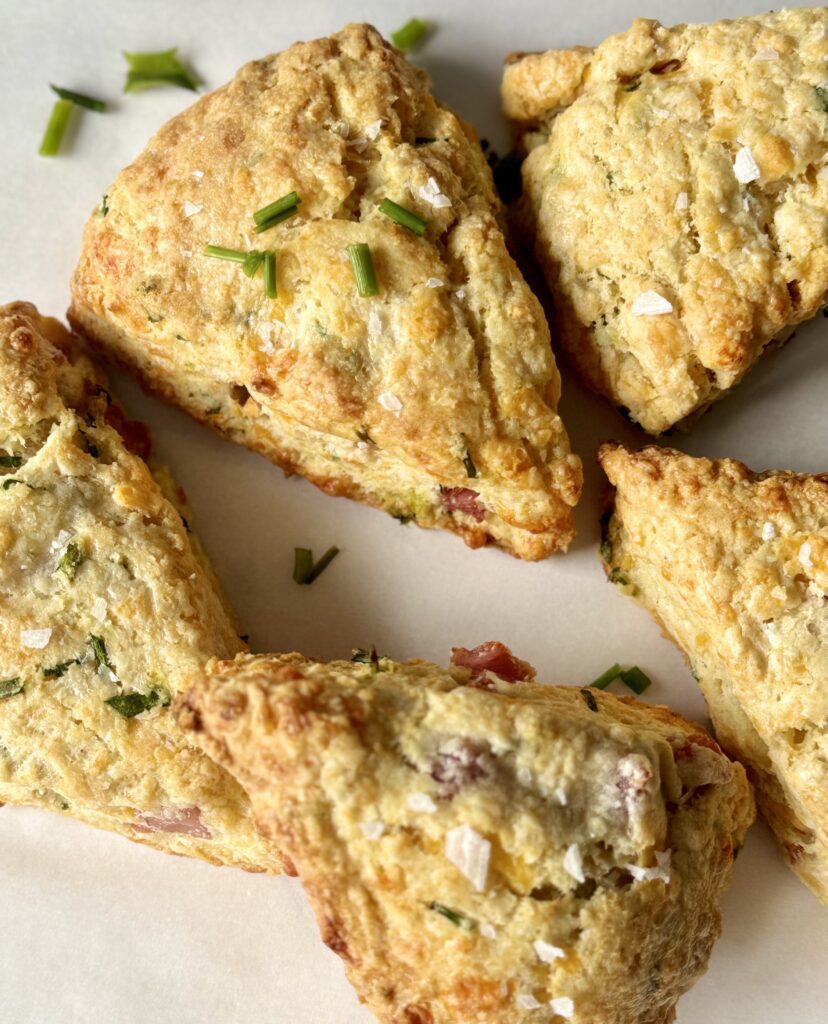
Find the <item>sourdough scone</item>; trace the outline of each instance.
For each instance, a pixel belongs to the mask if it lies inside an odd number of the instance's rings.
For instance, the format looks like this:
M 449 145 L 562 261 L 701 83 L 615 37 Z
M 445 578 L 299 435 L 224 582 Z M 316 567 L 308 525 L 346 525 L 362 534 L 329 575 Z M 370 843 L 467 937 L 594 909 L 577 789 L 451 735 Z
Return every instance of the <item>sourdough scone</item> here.
M 703 971 L 720 928 L 718 902 L 754 808 L 742 766 L 732 764 L 700 728 L 662 709 L 592 691 L 503 680 L 490 667 L 525 680 L 528 666 L 501 652 L 454 651 L 465 667 L 443 669 L 425 662 L 316 663 L 298 656 L 245 656 L 211 665 L 179 698 L 179 721 L 249 792 L 259 825 L 293 862 L 315 909 L 323 939 L 342 959 L 358 993 L 383 1024 L 495 1024 L 568 1019 L 578 1024 L 664 1024 L 674 1019 L 674 1002 Z
M 545 273 L 555 303 L 558 337 L 587 384 L 625 409 L 646 430 L 655 435 L 699 411 L 731 389 L 770 346 L 780 342 L 824 304 L 828 282 L 828 82 L 828 7 L 788 10 L 708 25 L 665 26 L 645 19 L 597 47 L 511 56 L 501 86 L 504 105 L 526 153 L 519 221 Z
M 0 802 L 34 805 L 63 813 L 167 851 L 252 869 L 278 871 L 282 862 L 255 830 L 248 798 L 233 778 L 193 747 L 175 723 L 169 705 L 183 676 L 218 652 L 231 657 L 242 646 L 213 574 L 179 509 L 182 496 L 166 473 L 155 477 L 127 445 L 146 454 L 147 434 L 125 420 L 104 389 L 106 383 L 58 321 L 40 317 L 32 305 L 18 303 L 0 308 L 0 724 Z
M 120 174 L 86 227 L 83 253 L 74 277 L 71 318 L 102 349 L 140 375 L 144 382 L 201 420 L 332 493 L 362 500 L 406 521 L 454 530 L 473 547 L 492 541 L 522 558 L 538 559 L 567 546 L 573 534 L 571 509 L 580 495 L 581 469 L 556 410 L 561 386 L 543 313 L 508 253 L 499 222 L 501 211 L 487 163 L 471 128 L 433 100 L 425 73 L 411 65 L 369 26 L 352 25 L 332 37 L 295 45 L 280 54 L 246 65 L 230 84 L 205 97 L 161 129 L 137 161 Z M 261 271 L 249 279 L 237 264 L 204 256 L 208 243 L 243 251 L 268 249 L 276 253 L 278 298 L 266 298 Z M 346 247 L 367 243 L 376 273 L 378 295 L 360 298 Z M 296 214 L 260 234 L 254 233 L 253 213 L 294 191 L 300 200 Z M 426 222 L 422 237 L 386 216 L 378 206 L 387 197 Z
M 616 492 L 602 552 L 612 579 L 647 608 L 684 651 L 707 699 L 720 743 L 745 763 L 757 789 L 760 808 L 773 828 L 791 867 L 824 902 L 828 902 L 828 621 L 828 477 L 777 472 L 755 475 L 739 462 L 728 460 L 713 462 L 654 447 L 633 454 L 614 444 L 602 448 L 600 460 Z

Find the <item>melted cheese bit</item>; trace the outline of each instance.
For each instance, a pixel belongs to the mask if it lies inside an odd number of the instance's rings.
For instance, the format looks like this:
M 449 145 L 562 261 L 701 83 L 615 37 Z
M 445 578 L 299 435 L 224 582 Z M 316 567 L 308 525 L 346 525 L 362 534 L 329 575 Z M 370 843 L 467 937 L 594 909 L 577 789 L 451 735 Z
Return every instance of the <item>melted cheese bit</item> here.
M 563 861 L 563 867 L 566 872 L 579 883 L 585 882 L 585 875 L 583 869 L 583 861 L 580 849 L 577 844 L 571 844 L 566 851 Z
M 34 629 L 25 629 L 20 631 L 19 638 L 20 644 L 24 647 L 31 649 L 42 649 L 46 647 L 51 638 L 52 632 L 52 628 L 38 628 Z
M 385 833 L 385 824 L 380 821 L 363 821 L 358 824 L 365 838 L 372 840 L 377 840 Z
M 671 863 L 671 851 L 656 851 L 656 857 L 657 865 L 654 867 L 641 867 L 637 865 L 627 864 L 625 867 L 633 877 L 635 881 L 640 881 L 659 880 L 669 885 L 671 877 L 670 865 Z
M 572 999 L 564 996 L 551 999 L 549 1003 L 550 1008 L 553 1014 L 567 1019 L 572 1018 L 574 1011 L 574 1003 Z
M 647 290 L 640 294 L 634 301 L 631 308 L 632 314 L 636 316 L 646 316 L 667 314 L 673 312 L 673 307 L 669 300 L 653 290 Z
M 410 810 L 417 812 L 428 813 L 435 813 L 438 807 L 433 800 L 428 794 L 421 792 L 416 792 L 408 795 L 407 804 Z
M 749 148 L 745 146 L 740 149 L 736 155 L 733 166 L 735 175 L 738 181 L 742 184 L 748 184 L 760 178 L 761 172 Z
M 204 205 L 193 203 L 189 200 L 184 203 L 183 209 L 186 217 L 190 218 L 202 211 Z
M 477 892 L 482 892 L 486 883 L 492 844 L 468 825 L 461 825 L 447 832 L 445 843 L 445 856 L 469 881 Z
M 378 396 L 378 401 L 381 406 L 389 412 L 398 413 L 402 410 L 403 405 L 399 398 L 391 392 L 387 391 L 382 393 Z
M 553 945 L 542 940 L 536 940 L 533 944 L 536 954 L 541 961 L 545 963 L 552 963 L 554 960 L 565 957 L 566 953 L 562 948 Z

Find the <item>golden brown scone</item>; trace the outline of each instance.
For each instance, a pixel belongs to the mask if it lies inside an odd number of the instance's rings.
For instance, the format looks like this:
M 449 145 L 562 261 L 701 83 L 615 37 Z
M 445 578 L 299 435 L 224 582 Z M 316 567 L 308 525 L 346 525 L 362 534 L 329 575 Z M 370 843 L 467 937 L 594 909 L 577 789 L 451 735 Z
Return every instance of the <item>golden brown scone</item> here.
M 782 11 L 713 24 L 665 27 L 652 20 L 636 20 L 630 30 L 589 49 L 512 56 L 503 76 L 502 97 L 526 156 L 518 220 L 541 265 L 554 297 L 559 339 L 587 384 L 625 409 L 646 430 L 655 435 L 699 411 L 731 389 L 771 345 L 780 342 L 824 304 L 828 280 L 828 85 L 828 7 Z
M 823 901 L 828 903 L 828 742 L 825 734 L 828 706 L 828 477 L 776 472 L 757 475 L 735 460 L 707 461 L 652 446 L 634 454 L 617 445 L 605 445 L 599 458 L 616 492 L 602 551 L 612 579 L 645 606 L 684 651 L 708 701 L 718 738 L 727 751 L 743 760 L 756 787 L 761 811 L 775 831 L 790 866 Z
M 491 540 L 521 558 L 540 559 L 568 545 L 573 535 L 571 510 L 580 495 L 581 469 L 556 410 L 561 387 L 542 310 L 506 250 L 491 173 L 471 128 L 433 100 L 426 76 L 366 25 L 352 25 L 332 37 L 304 43 L 244 67 L 230 84 L 205 97 L 162 129 L 135 163 L 120 174 L 86 227 L 83 253 L 74 277 L 71 318 L 103 350 L 139 374 L 145 383 L 211 426 L 336 495 L 346 495 L 384 509 L 400 519 L 454 530 L 475 548 Z M 242 250 L 268 247 L 277 253 L 278 299 L 265 298 L 261 273 L 249 280 L 237 265 L 203 256 L 207 243 Z M 359 298 L 345 248 L 354 243 L 369 244 L 380 289 L 376 297 Z M 253 233 L 253 212 L 295 190 L 301 199 L 297 215 L 259 235 Z M 426 221 L 424 238 L 398 225 L 377 209 L 386 196 Z
M 30 304 L 16 303 L 0 308 L 0 801 L 57 810 L 163 850 L 256 870 L 279 871 L 281 860 L 255 830 L 248 799 L 235 780 L 190 744 L 176 725 L 168 705 L 182 678 L 218 652 L 228 657 L 243 648 L 208 563 L 174 502 L 183 500 L 167 473 L 156 478 L 126 444 L 147 454 L 147 435 L 112 406 L 103 379 L 59 322 L 41 317 Z
M 240 656 L 234 661 L 212 663 L 178 699 L 180 722 L 249 792 L 260 828 L 291 857 L 315 909 L 323 939 L 342 959 L 360 997 L 384 1024 L 497 1024 L 566 1019 L 578 1024 L 664 1024 L 674 1019 L 674 1002 L 703 971 L 720 928 L 718 901 L 754 807 L 742 767 L 731 763 L 701 729 L 663 709 L 594 691 L 506 681 L 531 675 L 502 645 L 489 644 L 473 651 L 454 651 L 464 666 L 446 670 L 425 662 L 318 663 L 296 656 Z

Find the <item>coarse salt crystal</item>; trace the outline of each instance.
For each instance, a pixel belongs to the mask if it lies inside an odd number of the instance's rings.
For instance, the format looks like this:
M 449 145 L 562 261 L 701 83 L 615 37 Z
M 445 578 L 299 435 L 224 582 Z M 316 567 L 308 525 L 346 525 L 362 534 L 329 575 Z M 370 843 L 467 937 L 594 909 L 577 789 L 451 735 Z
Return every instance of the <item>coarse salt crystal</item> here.
M 372 840 L 377 840 L 385 833 L 385 824 L 381 821 L 363 821 L 358 824 L 365 838 Z
M 748 147 L 744 146 L 737 152 L 733 166 L 735 175 L 738 181 L 742 184 L 748 184 L 760 178 L 761 174 L 760 169 Z
M 369 141 L 375 141 L 379 135 L 385 119 L 380 118 L 370 124 L 363 129 L 363 134 Z
M 465 300 L 466 294 L 465 289 L 459 287 L 454 293 L 457 299 L 461 301 Z
M 265 354 L 271 354 L 275 352 L 275 346 L 272 341 L 269 340 L 264 342 L 259 348 L 259 352 L 260 351 Z
M 350 133 L 350 127 L 347 121 L 343 119 L 339 119 L 329 125 L 329 130 L 334 134 L 342 138 L 346 139 Z
M 431 813 L 436 812 L 437 807 L 434 801 L 427 793 L 420 792 L 416 792 L 409 795 L 407 801 L 408 808 L 416 812 Z
M 61 530 L 50 545 L 52 550 L 56 550 L 63 547 L 70 538 L 71 537 L 71 533 L 65 530 Z
M 586 881 L 583 867 L 583 861 L 580 849 L 577 844 L 571 844 L 566 851 L 563 862 L 563 869 L 580 884 Z
M 402 410 L 403 405 L 399 398 L 391 392 L 385 391 L 378 396 L 378 401 L 381 406 L 388 411 L 398 413 Z
M 673 312 L 673 307 L 669 300 L 653 290 L 647 290 L 637 296 L 632 305 L 631 309 L 632 315 L 641 316 L 646 316 L 667 314 Z
M 768 541 L 773 540 L 776 536 L 776 529 L 773 523 L 769 522 L 765 522 L 763 525 L 761 534 L 763 541 Z
M 567 1019 L 571 1018 L 574 1012 L 574 1001 L 569 997 L 555 997 L 548 1003 L 553 1014 Z
M 476 891 L 482 892 L 486 883 L 492 844 L 469 826 L 462 825 L 448 831 L 445 841 L 445 856 L 470 882 Z
M 199 180 L 204 177 L 204 171 L 196 169 L 190 174 L 194 178 Z
M 568 802 L 567 794 L 563 786 L 558 786 L 553 793 L 561 806 L 566 806 Z
M 753 56 L 752 61 L 769 61 L 778 59 L 779 55 L 778 51 L 772 47 L 765 47 L 758 50 Z
M 671 858 L 671 851 L 656 851 L 656 857 L 657 865 L 654 867 L 643 867 L 636 865 L 629 864 L 625 866 L 626 868 L 636 881 L 659 880 L 669 884 L 671 876 L 670 868 Z
M 452 203 L 450 198 L 443 194 L 439 185 L 434 177 L 429 177 L 428 182 L 424 185 L 420 187 L 418 191 L 421 198 L 436 208 L 450 207 Z
M 22 646 L 32 649 L 42 649 L 46 647 L 50 640 L 52 633 L 52 628 L 37 628 L 35 629 L 25 629 L 20 631 L 19 640 Z
M 430 277 L 425 281 L 425 286 L 432 289 L 443 287 L 444 283 L 440 278 L 434 277 Z
M 189 218 L 201 212 L 204 205 L 193 203 L 189 200 L 185 202 L 183 207 L 185 216 Z
M 531 786 L 533 779 L 532 771 L 526 766 L 520 766 L 516 772 L 516 777 L 519 783 L 524 786 Z
M 530 993 L 521 993 L 516 998 L 516 1003 L 519 1008 L 528 1010 L 540 1008 L 542 1004 Z
M 101 622 L 105 621 L 107 614 L 107 602 L 100 596 L 94 600 L 91 610 L 92 615 Z
M 496 929 L 490 923 L 484 922 L 479 925 L 479 931 L 482 936 L 488 939 L 495 939 L 497 935 Z
M 682 191 L 676 196 L 675 207 L 678 210 L 686 210 L 689 206 L 689 197 L 687 191 Z
M 536 940 L 533 945 L 537 955 L 540 960 L 545 963 L 551 963 L 555 960 L 566 956 L 565 950 L 546 942 L 542 940 Z
M 813 568 L 812 553 L 812 547 L 809 541 L 802 544 L 798 556 L 800 562 L 804 568 L 809 569 Z
M 374 307 L 370 309 L 367 321 L 367 328 L 369 336 L 376 336 L 382 333 L 383 326 L 381 317 Z

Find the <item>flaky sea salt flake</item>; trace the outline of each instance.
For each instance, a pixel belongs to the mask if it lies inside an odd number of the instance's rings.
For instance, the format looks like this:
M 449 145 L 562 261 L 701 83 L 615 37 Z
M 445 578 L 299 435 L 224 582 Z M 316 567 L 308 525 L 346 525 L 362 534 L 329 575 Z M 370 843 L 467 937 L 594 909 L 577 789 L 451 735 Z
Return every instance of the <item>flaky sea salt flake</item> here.
M 632 314 L 636 316 L 650 316 L 667 314 L 673 312 L 673 307 L 670 301 L 654 290 L 646 290 L 637 296 L 637 298 L 633 301 L 631 309 Z
M 742 184 L 748 184 L 760 178 L 761 174 L 760 169 L 748 147 L 744 146 L 737 152 L 733 166 L 735 175 L 738 181 Z
M 483 892 L 487 878 L 492 844 L 468 825 L 461 825 L 449 831 L 446 836 L 444 852 L 446 857 L 469 881 L 477 892 Z

